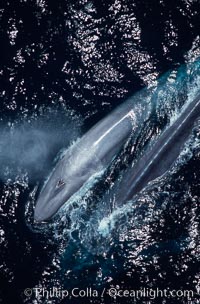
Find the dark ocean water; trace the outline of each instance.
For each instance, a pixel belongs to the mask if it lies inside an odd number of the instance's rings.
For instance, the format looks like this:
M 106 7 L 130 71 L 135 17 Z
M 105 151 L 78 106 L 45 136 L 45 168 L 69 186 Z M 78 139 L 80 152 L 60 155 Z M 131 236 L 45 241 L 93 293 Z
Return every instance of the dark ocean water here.
M 126 170 L 156 135 L 160 134 L 165 126 L 175 119 L 184 103 L 191 101 L 200 88 L 200 2 L 195 0 L 175 1 L 121 1 L 86 1 L 9 0 L 0 2 L 0 77 L 1 81 L 0 94 L 0 167 L 0 303 L 6 304 L 15 303 L 149 303 L 198 303 L 200 283 L 199 203 L 200 191 L 200 122 L 196 122 L 193 131 L 176 163 L 164 178 L 158 179 L 137 197 L 123 205 L 114 205 L 112 197 L 121 190 L 120 178 L 126 176 Z M 142 94 L 146 87 L 153 88 L 149 99 L 153 109 L 145 125 L 138 121 L 140 128 L 127 142 L 122 151 L 103 175 L 91 181 L 83 196 L 79 195 L 70 207 L 66 206 L 48 223 L 36 225 L 33 221 L 33 208 L 38 191 L 62 152 L 87 130 L 128 97 Z M 148 296 L 139 298 L 120 296 L 114 297 L 111 288 L 118 290 L 160 290 L 179 291 L 179 296 L 160 297 Z M 45 293 L 38 297 L 35 288 L 42 288 L 47 292 L 54 288 L 58 291 L 90 288 L 98 292 L 98 296 L 66 296 L 64 300 L 60 294 L 49 296 Z M 181 294 L 185 290 L 193 290 L 191 301 Z M 131 154 L 133 146 L 138 153 Z M 105 294 L 101 297 L 105 287 Z

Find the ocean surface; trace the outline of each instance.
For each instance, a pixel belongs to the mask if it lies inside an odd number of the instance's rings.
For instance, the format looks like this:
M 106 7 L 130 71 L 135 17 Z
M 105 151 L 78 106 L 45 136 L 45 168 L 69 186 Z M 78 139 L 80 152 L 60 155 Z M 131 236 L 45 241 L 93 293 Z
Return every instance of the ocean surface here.
M 171 304 L 176 303 L 193 304 L 200 303 L 200 242 L 199 235 L 200 205 L 200 119 L 194 122 L 194 127 L 176 162 L 165 175 L 152 182 L 132 200 L 122 204 L 114 199 L 126 189 L 123 181 L 128 171 L 144 152 L 177 117 L 184 106 L 191 102 L 200 91 L 200 2 L 195 0 L 153 1 L 93 0 L 66 1 L 29 0 L 5 0 L 0 3 L 0 95 L 1 99 L 0 108 L 0 303 L 9 304 L 110 303 L 146 303 Z M 90 128 L 128 98 L 132 99 L 134 113 L 138 111 L 137 96 L 142 99 L 141 108 L 146 111 L 143 120 L 136 116 L 138 128 L 130 137 L 110 165 L 102 172 L 93 176 L 85 186 L 62 207 L 55 217 L 45 223 L 35 223 L 33 219 L 34 206 L 41 187 L 65 151 Z

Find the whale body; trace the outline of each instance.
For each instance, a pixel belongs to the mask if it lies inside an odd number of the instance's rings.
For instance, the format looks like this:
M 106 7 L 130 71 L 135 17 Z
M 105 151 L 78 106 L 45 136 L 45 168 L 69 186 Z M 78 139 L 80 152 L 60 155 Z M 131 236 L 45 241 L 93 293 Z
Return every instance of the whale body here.
M 189 103 L 184 106 L 179 116 L 171 125 L 167 127 L 152 146 L 148 148 L 143 155 L 126 173 L 119 187 L 120 189 L 115 197 L 115 202 L 120 204 L 129 200 L 133 198 L 135 195 L 146 187 L 148 183 L 159 177 L 163 176 L 172 166 L 179 155 L 183 146 L 190 134 L 194 125 L 195 120 L 199 117 L 200 113 L 200 93 Z
M 36 206 L 34 212 L 34 219 L 38 222 L 44 221 L 52 217 L 63 204 L 86 183 L 92 175 L 106 168 L 121 148 L 137 125 L 138 117 L 144 115 L 145 109 L 138 111 L 137 120 L 133 108 L 133 104 L 136 99 L 138 104 L 137 108 L 144 104 L 145 99 L 148 94 L 148 90 L 146 90 L 141 94 L 129 99 L 119 106 L 110 114 L 95 125 L 79 140 L 70 148 L 66 152 L 61 160 L 57 164 L 49 178 L 43 187 L 36 203 Z
M 133 99 L 128 100 L 94 126 L 79 140 L 69 149 L 66 152 L 64 156 L 57 164 L 42 190 L 36 203 L 34 214 L 34 219 L 38 222 L 47 220 L 53 216 L 63 204 L 87 182 L 92 175 L 107 167 L 126 141 L 133 131 L 137 128 L 138 116 L 146 115 L 147 108 L 138 111 L 136 120 L 136 114 L 133 110 Z M 193 127 L 195 120 L 199 117 L 200 111 L 200 95 L 197 95 L 191 102 L 186 104 L 181 111 L 178 118 L 169 126 L 164 130 L 152 146 L 146 150 L 141 158 L 126 172 L 115 198 L 120 204 L 130 199 L 139 192 L 146 187 L 149 182 L 164 174 L 169 170 L 180 153 L 183 145 L 187 139 Z M 149 93 L 147 89 L 144 94 L 134 96 L 138 101 L 137 106 L 140 107 Z

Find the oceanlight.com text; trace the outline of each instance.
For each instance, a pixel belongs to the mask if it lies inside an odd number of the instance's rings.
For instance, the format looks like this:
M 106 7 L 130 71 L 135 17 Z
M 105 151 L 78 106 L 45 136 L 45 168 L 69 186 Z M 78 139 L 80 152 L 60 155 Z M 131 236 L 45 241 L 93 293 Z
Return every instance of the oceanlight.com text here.
M 50 299 L 57 298 L 61 299 L 68 298 L 98 298 L 109 297 L 114 299 L 119 298 L 129 298 L 151 300 L 157 298 L 174 298 L 188 300 L 188 303 L 192 303 L 192 301 L 198 293 L 198 291 L 188 290 L 181 290 L 183 289 L 178 290 L 166 288 L 167 289 L 151 288 L 146 288 L 146 287 L 138 289 L 124 289 L 117 286 L 105 288 L 101 289 L 103 290 L 95 289 L 90 287 L 83 289 L 76 287 L 72 289 L 65 289 L 54 287 L 49 289 L 40 287 L 30 288 L 26 288 L 24 291 L 24 295 L 27 297 L 34 297 L 40 299 Z

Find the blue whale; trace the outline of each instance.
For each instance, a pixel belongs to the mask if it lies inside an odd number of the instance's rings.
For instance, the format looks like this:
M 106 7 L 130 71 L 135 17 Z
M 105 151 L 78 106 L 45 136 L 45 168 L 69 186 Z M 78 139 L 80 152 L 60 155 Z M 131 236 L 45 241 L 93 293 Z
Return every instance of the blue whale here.
M 137 127 L 138 115 L 143 116 L 147 112 L 147 108 L 141 109 L 136 114 L 133 110 L 133 100 L 129 99 L 105 118 L 100 121 L 69 149 L 66 152 L 63 158 L 59 161 L 42 190 L 36 203 L 34 214 L 34 219 L 38 222 L 47 220 L 53 216 L 63 204 L 87 182 L 92 175 L 108 166 L 111 161 L 119 151 L 130 135 Z M 186 104 L 181 111 L 178 118 L 168 127 L 161 134 L 151 148 L 147 149 L 142 157 L 128 171 L 122 183 L 123 187 L 127 191 L 119 191 L 116 198 L 121 202 L 127 201 L 144 188 L 149 182 L 162 175 L 170 168 L 180 153 L 182 147 L 189 135 L 193 127 L 194 122 L 200 113 L 200 94 L 191 102 Z M 140 108 L 148 94 L 148 89 L 144 94 L 136 95 L 136 99 L 138 99 L 137 107 Z
M 87 182 L 90 177 L 108 167 L 113 158 L 115 157 L 134 130 L 136 129 L 138 121 L 138 117 L 145 116 L 147 108 L 144 101 L 149 95 L 148 90 L 144 90 L 143 93 L 130 98 L 94 126 L 79 140 L 69 148 L 57 164 L 49 178 L 43 187 L 36 203 L 36 206 L 34 212 L 34 219 L 38 222 L 44 221 L 52 217 L 63 204 Z M 135 102 L 135 107 L 139 111 L 133 111 L 133 105 Z
M 147 184 L 155 179 L 164 175 L 172 166 L 175 161 L 179 155 L 183 146 L 190 134 L 194 125 L 195 120 L 200 116 L 200 92 L 190 103 L 186 103 L 178 117 L 171 125 L 166 128 L 154 144 L 146 150 L 142 157 L 126 172 L 125 176 L 122 181 L 120 185 L 120 189 L 126 189 L 126 191 L 119 191 L 115 197 L 116 203 L 122 203 L 131 199 L 139 192 L 146 187 Z

